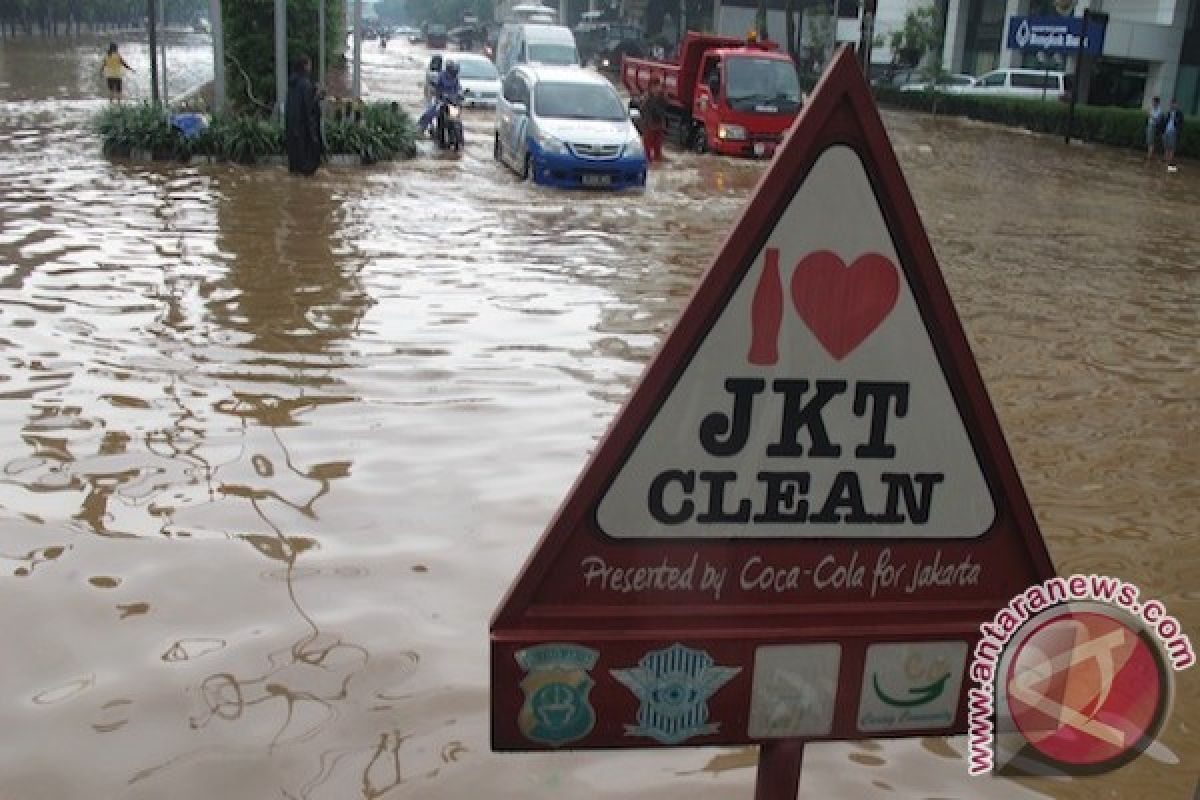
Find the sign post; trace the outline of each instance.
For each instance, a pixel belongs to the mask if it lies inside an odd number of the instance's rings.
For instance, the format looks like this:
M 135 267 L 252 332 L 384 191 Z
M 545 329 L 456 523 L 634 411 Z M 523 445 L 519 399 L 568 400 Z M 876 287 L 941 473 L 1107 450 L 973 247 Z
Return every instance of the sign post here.
M 804 740 L 785 740 L 761 745 L 756 778 L 754 800 L 795 800 L 798 793 L 800 772 L 803 756 Z
M 758 800 L 794 798 L 805 741 L 948 734 L 966 730 L 964 675 L 980 626 L 1018 592 L 1054 573 L 957 315 L 865 80 L 850 48 L 838 52 L 724 244 L 498 609 L 491 625 L 492 747 L 499 751 L 759 744 Z

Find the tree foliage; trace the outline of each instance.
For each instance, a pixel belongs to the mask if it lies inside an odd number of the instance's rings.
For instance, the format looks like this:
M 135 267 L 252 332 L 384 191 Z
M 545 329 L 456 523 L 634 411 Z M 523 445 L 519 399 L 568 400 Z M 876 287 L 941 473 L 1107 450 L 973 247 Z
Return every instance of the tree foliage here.
M 0 0 L 0 32 L 14 35 L 18 32 L 52 34 L 77 32 L 84 27 L 94 30 L 102 28 L 141 26 L 146 18 L 148 6 L 146 0 Z M 159 6 L 165 9 L 167 23 L 171 25 L 188 25 L 196 16 L 207 15 L 208 0 L 158 0 Z
M 942 22 L 940 13 L 935 4 L 907 12 L 902 28 L 891 33 L 890 45 L 894 53 L 898 54 L 900 62 L 910 66 L 915 66 L 927 52 L 937 50 L 941 43 Z
M 228 99 L 236 109 L 269 113 L 276 103 L 275 88 L 274 0 L 222 0 L 222 8 L 227 68 Z M 304 54 L 317 68 L 319 46 L 319 3 L 324 2 L 326 11 L 326 56 L 328 65 L 334 65 L 344 56 L 346 37 L 346 0 L 287 0 L 288 65 Z

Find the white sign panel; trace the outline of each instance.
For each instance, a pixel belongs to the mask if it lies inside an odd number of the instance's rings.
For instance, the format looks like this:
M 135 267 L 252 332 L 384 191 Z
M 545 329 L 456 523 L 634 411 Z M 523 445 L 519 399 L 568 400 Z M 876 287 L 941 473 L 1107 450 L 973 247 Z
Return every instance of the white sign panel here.
M 837 642 L 819 644 L 762 646 L 756 649 L 748 732 L 751 738 L 783 738 L 825 735 L 832 731 L 841 647 Z
M 600 529 L 613 538 L 900 538 L 939 539 L 980 537 L 996 517 L 993 499 L 860 158 L 850 147 L 834 146 L 822 154 L 784 212 L 780 221 L 601 499 L 596 514 Z
M 968 649 L 967 643 L 962 641 L 874 644 L 867 649 L 858 715 L 857 728 L 864 732 L 902 731 L 945 728 L 953 724 L 957 709 Z

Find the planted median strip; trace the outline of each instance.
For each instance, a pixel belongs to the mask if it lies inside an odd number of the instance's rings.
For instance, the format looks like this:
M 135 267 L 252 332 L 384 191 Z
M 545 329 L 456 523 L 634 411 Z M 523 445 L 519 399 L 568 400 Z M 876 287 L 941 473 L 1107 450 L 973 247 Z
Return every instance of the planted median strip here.
M 1066 132 L 1068 104 L 1053 100 L 991 97 L 930 91 L 902 91 L 891 88 L 874 88 L 873 93 L 881 106 L 963 117 L 1062 136 Z M 1147 114 L 1141 109 L 1077 105 L 1071 132 L 1073 137 L 1086 141 L 1144 151 Z M 1200 158 L 1200 128 L 1184 126 L 1176 154 L 1185 157 Z
M 93 125 L 101 138 L 104 152 L 109 157 L 126 158 L 140 156 L 158 160 L 186 161 L 196 158 L 250 165 L 277 163 L 285 157 L 284 132 L 280 122 L 255 116 L 212 116 L 204 130 L 187 137 L 162 110 L 149 105 L 109 107 L 97 116 Z M 349 158 L 364 164 L 412 158 L 416 152 L 416 130 L 411 115 L 381 103 L 365 105 L 361 121 L 331 118 L 325 120 L 323 128 L 327 155 L 331 163 L 339 163 Z

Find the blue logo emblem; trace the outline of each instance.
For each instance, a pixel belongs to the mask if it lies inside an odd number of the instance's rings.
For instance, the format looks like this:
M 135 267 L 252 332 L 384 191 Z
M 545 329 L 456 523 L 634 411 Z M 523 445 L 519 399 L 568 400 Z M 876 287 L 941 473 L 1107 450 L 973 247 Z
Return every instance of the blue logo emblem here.
M 650 737 L 665 744 L 678 744 L 694 736 L 716 733 L 720 723 L 708 723 L 707 700 L 739 672 L 742 668 L 715 666 L 714 660 L 705 652 L 676 643 L 670 647 L 649 652 L 639 662 L 637 667 L 611 671 L 612 676 L 632 691 L 641 702 L 636 725 L 625 725 L 626 735 Z
M 595 683 L 588 673 L 597 664 L 597 651 L 577 645 L 556 643 L 530 647 L 517 652 L 514 659 L 528 673 L 520 684 L 525 694 L 525 702 L 518 716 L 518 726 L 524 736 L 533 741 L 554 746 L 558 746 L 581 739 L 591 731 L 595 722 L 595 713 L 588 701 L 588 694 Z

